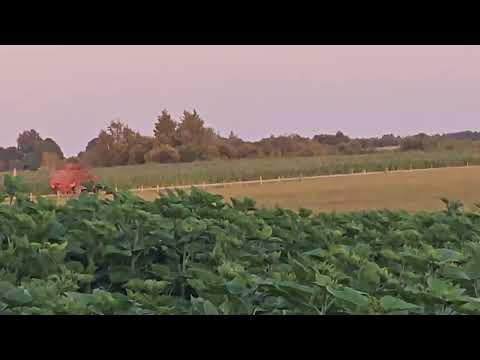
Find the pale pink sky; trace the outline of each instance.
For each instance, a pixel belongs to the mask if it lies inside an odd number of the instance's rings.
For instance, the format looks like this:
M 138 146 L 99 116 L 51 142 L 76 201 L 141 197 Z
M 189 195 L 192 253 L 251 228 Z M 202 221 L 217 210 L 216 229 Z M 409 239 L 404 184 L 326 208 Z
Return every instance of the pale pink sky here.
M 68 155 L 76 154 L 111 120 L 120 118 L 144 134 L 150 134 L 157 115 L 165 107 L 176 117 L 185 109 L 196 108 L 209 125 L 226 134 L 231 130 L 248 139 L 257 139 L 274 134 L 297 133 L 308 136 L 319 133 L 333 133 L 339 129 L 352 136 L 375 136 L 392 132 L 401 136 L 418 132 L 437 133 L 466 130 L 479 130 L 480 101 L 480 46 L 256 46 L 0 46 L 0 121 L 3 126 L 0 132 L 0 146 L 13 145 L 20 130 L 35 128 L 45 137 L 53 137 Z

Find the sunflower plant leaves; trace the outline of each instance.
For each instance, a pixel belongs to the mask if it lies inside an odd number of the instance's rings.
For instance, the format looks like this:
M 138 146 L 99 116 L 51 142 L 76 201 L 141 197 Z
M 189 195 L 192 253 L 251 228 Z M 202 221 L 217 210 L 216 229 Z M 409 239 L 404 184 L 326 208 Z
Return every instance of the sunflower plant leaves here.
M 405 301 L 399 298 L 388 295 L 381 298 L 380 302 L 383 308 L 384 308 L 386 312 L 403 311 L 413 310 L 418 308 L 418 305 L 413 304 Z
M 346 287 L 335 289 L 327 288 L 328 292 L 336 298 L 361 307 L 366 307 L 369 303 L 369 299 L 366 293 L 358 291 L 354 289 Z
M 280 208 L 258 208 L 250 199 L 226 200 L 198 189 L 191 191 L 170 191 L 150 203 L 130 193 L 116 192 L 108 199 L 84 194 L 61 205 L 44 199 L 32 203 L 13 183 L 15 199 L 0 206 L 0 314 L 31 315 L 64 314 L 106 315 L 110 314 L 127 315 L 178 314 L 219 315 L 256 314 L 260 315 L 329 314 L 480 314 L 480 215 L 462 209 L 456 202 L 446 202 L 447 211 L 415 213 L 403 211 L 372 210 L 359 212 L 319 213 L 304 209 L 299 212 Z

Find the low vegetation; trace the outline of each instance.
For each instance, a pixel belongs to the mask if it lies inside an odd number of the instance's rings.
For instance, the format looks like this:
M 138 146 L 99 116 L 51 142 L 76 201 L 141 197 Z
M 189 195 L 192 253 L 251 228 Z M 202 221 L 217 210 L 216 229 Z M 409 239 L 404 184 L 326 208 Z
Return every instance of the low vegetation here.
M 460 203 L 445 201 L 446 209 L 440 212 L 411 214 L 403 211 L 371 211 L 337 214 L 315 214 L 305 209 L 296 212 L 280 208 L 270 209 L 257 208 L 252 200 L 247 199 L 225 202 L 222 197 L 194 189 L 191 193 L 174 192 L 148 203 L 128 193 L 114 193 L 114 200 L 101 200 L 96 196 L 84 195 L 61 206 L 40 197 L 37 203 L 30 202 L 25 194 L 15 192 L 12 205 L 0 205 L 0 314 L 206 314 L 210 315 L 257 314 L 309 314 L 313 315 L 340 314 L 480 314 L 480 215 L 475 212 L 464 212 Z

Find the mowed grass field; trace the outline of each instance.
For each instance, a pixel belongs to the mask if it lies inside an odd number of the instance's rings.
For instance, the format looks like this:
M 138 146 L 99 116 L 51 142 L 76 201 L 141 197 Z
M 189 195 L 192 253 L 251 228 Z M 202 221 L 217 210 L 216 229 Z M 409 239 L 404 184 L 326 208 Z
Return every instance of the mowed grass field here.
M 480 203 L 480 166 L 464 168 L 441 168 L 423 171 L 419 171 L 337 177 L 326 178 L 293 182 L 246 185 L 236 185 L 220 188 L 207 189 L 210 192 L 219 194 L 227 198 L 241 198 L 246 196 L 256 200 L 258 205 L 262 207 L 273 207 L 278 206 L 297 210 L 302 207 L 318 211 L 356 211 L 372 209 L 401 209 L 411 211 L 430 211 L 443 210 L 446 206 L 439 200 L 443 197 L 453 200 L 459 200 L 463 202 L 467 210 L 476 210 L 475 203 Z M 157 193 L 145 191 L 137 194 L 148 200 L 152 200 L 157 197 Z
M 107 184 L 113 188 L 124 190 L 140 187 L 192 185 L 197 184 L 252 180 L 288 177 L 357 173 L 365 171 L 381 171 L 386 168 L 393 169 L 415 169 L 451 166 L 480 165 L 480 153 L 469 151 L 409 152 L 386 151 L 372 154 L 283 158 L 270 158 L 204 161 L 189 163 L 161 164 L 151 164 L 92 169 L 92 173 L 97 176 L 98 180 Z M 34 194 L 46 194 L 51 193 L 49 186 L 49 173 L 45 169 L 33 172 L 27 171 L 18 173 L 24 178 Z M 0 173 L 0 191 L 3 184 L 3 174 Z

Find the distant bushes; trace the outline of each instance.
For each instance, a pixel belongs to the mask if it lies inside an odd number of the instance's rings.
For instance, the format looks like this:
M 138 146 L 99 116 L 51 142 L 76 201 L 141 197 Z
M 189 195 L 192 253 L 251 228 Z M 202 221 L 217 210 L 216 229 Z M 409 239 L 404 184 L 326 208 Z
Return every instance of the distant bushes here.
M 145 155 L 145 162 L 167 163 L 171 163 L 180 161 L 181 156 L 178 150 L 169 145 L 160 145 L 155 147 Z

